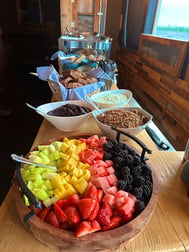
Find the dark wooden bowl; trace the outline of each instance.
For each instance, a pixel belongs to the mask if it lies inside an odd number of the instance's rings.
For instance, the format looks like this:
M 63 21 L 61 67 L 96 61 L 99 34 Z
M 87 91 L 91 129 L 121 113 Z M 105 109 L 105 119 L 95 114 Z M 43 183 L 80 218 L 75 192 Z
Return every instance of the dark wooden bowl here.
M 153 189 L 151 197 L 145 209 L 135 218 L 126 224 L 117 228 L 107 231 L 93 233 L 79 238 L 76 238 L 74 233 L 69 231 L 63 230 L 52 226 L 46 223 L 36 216 L 33 216 L 29 221 L 29 227 L 26 226 L 23 219 L 25 215 L 31 211 L 26 206 L 23 200 L 19 188 L 19 186 L 16 182 L 12 185 L 15 202 L 18 213 L 21 220 L 27 231 L 31 233 L 35 238 L 49 247 L 56 249 L 60 251 L 98 251 L 110 251 L 115 250 L 125 245 L 130 241 L 136 237 L 146 226 L 149 222 L 156 206 L 158 197 L 159 190 L 158 181 L 156 174 L 151 164 L 147 160 L 146 162 L 152 169 Z M 46 145 L 56 140 L 63 139 L 62 138 L 50 140 Z M 85 136 L 77 136 L 77 138 Z M 85 135 L 86 138 L 90 135 Z

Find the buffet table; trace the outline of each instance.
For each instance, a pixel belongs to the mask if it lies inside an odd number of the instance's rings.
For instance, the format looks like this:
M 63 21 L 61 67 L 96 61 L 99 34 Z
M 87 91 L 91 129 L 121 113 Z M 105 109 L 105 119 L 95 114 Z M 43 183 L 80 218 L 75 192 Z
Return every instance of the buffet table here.
M 152 154 L 148 156 L 159 179 L 160 190 L 158 202 L 156 208 L 150 221 L 146 228 L 136 237 L 124 247 L 116 251 L 142 251 L 146 252 L 159 251 L 189 251 L 189 199 L 188 199 L 185 186 L 180 178 L 180 173 L 182 168 L 184 152 L 172 151 L 159 151 L 144 129 L 138 136 L 152 151 Z M 10 190 L 1 206 L 0 211 L 0 251 L 7 252 L 28 252 L 32 251 L 39 252 L 49 252 L 58 251 L 47 247 L 34 238 L 33 236 L 26 231 L 19 218 L 16 209 L 13 197 L 12 188 Z M 58 130 L 48 122 L 44 120 L 35 139 L 32 148 L 51 139 L 63 136 L 68 136 L 71 134 L 66 134 Z M 102 134 L 100 131 L 93 118 L 90 118 L 79 131 L 73 134 L 78 135 L 83 133 L 96 134 Z M 132 140 L 128 140 L 130 144 L 138 148 Z M 92 124 L 92 128 L 88 126 Z

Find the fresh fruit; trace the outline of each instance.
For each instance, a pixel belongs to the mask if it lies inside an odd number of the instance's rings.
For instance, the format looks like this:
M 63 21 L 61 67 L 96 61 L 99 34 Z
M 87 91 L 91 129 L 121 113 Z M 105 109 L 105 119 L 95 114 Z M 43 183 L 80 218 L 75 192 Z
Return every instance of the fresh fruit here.
M 45 221 L 46 222 L 49 224 L 50 224 L 56 227 L 60 227 L 60 225 L 58 221 L 58 219 L 55 213 L 53 212 L 55 211 L 49 211 L 46 216 Z
M 112 217 L 110 220 L 109 224 L 102 227 L 103 232 L 104 231 L 112 229 L 117 227 L 121 225 L 120 224 L 122 220 L 122 218 L 120 217 L 115 216 L 117 217 Z
M 50 212 L 52 208 L 51 207 L 47 207 L 43 209 L 38 216 L 40 219 L 44 221 L 48 213 L 49 212 Z
M 91 220 L 95 219 L 98 213 L 99 209 L 99 205 L 98 201 L 90 198 L 84 198 L 86 199 L 82 199 L 78 202 L 78 206 L 79 212 L 83 220 Z
M 101 227 L 99 223 L 95 220 L 90 220 L 92 221 L 82 221 L 79 225 L 76 231 L 76 237 L 80 237 L 94 232 L 101 230 Z
M 67 219 L 67 217 L 63 210 L 57 205 L 59 204 L 54 203 L 54 211 L 56 215 L 59 222 L 62 223 L 66 221 Z
M 99 211 L 97 216 L 96 219 L 100 224 L 100 225 L 104 226 L 109 224 L 110 222 L 110 218 L 112 217 L 113 213 L 112 209 L 111 208 L 108 204 L 104 202 L 102 206 Z
M 64 211 L 68 219 L 67 219 L 70 224 L 77 224 L 81 222 L 81 219 L 78 211 L 77 208 L 72 206 L 73 207 L 68 207 L 64 209 Z

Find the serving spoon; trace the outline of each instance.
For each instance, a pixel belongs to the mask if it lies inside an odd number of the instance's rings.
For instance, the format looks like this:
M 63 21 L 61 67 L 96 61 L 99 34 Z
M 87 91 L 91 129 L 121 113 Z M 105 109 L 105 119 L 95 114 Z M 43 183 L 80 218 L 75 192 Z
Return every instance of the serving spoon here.
M 56 171 L 57 171 L 57 168 L 54 166 L 52 166 L 44 164 L 37 163 L 31 160 L 25 158 L 16 154 L 11 154 L 11 158 L 15 161 L 22 163 L 29 164 L 34 164 L 34 165 L 46 168 L 52 169 Z
M 37 108 L 33 106 L 28 103 L 25 103 L 28 107 L 32 109 L 41 115 L 44 116 L 45 114 L 37 109 Z
M 87 94 L 85 97 L 85 99 L 89 104 L 93 106 L 95 110 L 97 110 L 100 114 L 104 115 L 104 113 L 102 113 L 102 112 L 92 100 Z

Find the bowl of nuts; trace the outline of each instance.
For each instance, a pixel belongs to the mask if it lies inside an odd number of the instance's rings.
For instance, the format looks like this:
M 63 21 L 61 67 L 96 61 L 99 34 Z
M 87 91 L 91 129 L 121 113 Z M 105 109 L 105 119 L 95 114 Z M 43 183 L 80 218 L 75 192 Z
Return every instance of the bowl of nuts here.
M 153 116 L 143 109 L 139 107 L 121 107 L 119 108 L 105 109 L 95 110 L 92 112 L 93 116 L 96 121 L 97 124 L 102 131 L 102 132 L 106 134 L 106 136 L 111 138 L 115 138 L 116 134 L 114 130 L 112 130 L 112 126 L 113 127 L 117 128 L 126 133 L 137 136 L 142 130 L 146 128 L 148 124 L 152 121 Z M 127 139 L 127 136 L 123 135 L 121 137 L 122 141 L 123 140 Z
M 39 106 L 36 108 L 36 112 L 42 116 L 52 124 L 58 129 L 62 131 L 68 132 L 72 132 L 78 130 L 83 124 L 92 114 L 92 110 L 93 112 L 94 108 L 84 100 L 71 100 L 69 101 L 63 101 L 47 103 Z

